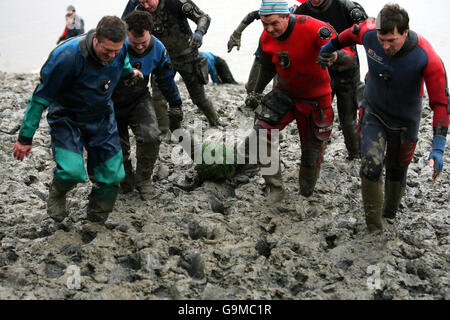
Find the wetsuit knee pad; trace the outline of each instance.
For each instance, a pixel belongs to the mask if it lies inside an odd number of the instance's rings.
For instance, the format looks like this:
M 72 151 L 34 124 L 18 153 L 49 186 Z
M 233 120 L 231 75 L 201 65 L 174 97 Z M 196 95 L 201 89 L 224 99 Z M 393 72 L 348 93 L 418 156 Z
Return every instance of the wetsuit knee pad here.
M 400 166 L 404 167 L 409 165 L 413 158 L 417 142 L 418 141 L 413 141 L 406 138 L 405 138 L 403 142 L 401 144 L 399 150 L 398 159 Z
M 374 182 L 378 181 L 381 176 L 383 168 L 383 163 L 379 163 L 379 161 L 375 161 L 374 159 L 370 158 L 362 157 L 361 162 L 360 176 L 366 178 L 371 181 L 375 181 Z
M 123 157 L 121 149 L 117 154 L 112 157 L 94 168 L 94 176 L 95 182 L 109 186 L 114 185 L 118 185 L 125 177 L 125 173 L 123 163 Z
M 87 177 L 86 172 L 84 166 L 84 161 L 82 155 L 62 148 L 54 147 L 54 155 L 57 166 L 54 170 L 54 174 L 55 178 L 58 182 L 64 189 L 69 188 L 78 183 L 86 181 Z

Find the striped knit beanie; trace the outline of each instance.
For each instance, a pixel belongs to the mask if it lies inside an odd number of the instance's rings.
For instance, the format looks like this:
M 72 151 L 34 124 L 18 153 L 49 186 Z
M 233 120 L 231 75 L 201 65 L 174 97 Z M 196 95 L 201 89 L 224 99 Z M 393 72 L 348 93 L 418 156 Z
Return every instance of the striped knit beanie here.
M 287 14 L 289 14 L 288 4 L 288 0 L 262 0 L 261 6 L 259 12 L 260 15 Z

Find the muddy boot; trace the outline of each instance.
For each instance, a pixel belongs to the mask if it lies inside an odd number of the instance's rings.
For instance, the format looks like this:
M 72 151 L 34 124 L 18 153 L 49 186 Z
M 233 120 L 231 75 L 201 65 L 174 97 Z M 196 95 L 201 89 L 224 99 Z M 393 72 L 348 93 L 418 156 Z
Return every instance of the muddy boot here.
M 394 219 L 396 217 L 396 213 L 399 207 L 402 198 L 406 188 L 401 185 L 400 181 L 392 181 L 386 180 L 385 185 L 385 196 L 383 208 L 383 217 L 390 219 Z
M 49 193 L 47 201 L 47 214 L 56 222 L 62 222 L 68 213 L 66 209 L 66 197 L 67 191 L 63 191 L 62 188 L 58 187 L 54 180 L 53 180 L 49 190 Z
M 98 223 L 103 225 L 106 221 L 110 213 L 113 209 L 117 196 L 119 187 L 115 185 L 105 186 L 107 185 L 99 185 L 94 183 L 92 190 L 89 196 L 89 199 L 87 211 L 87 220 L 93 222 Z
M 158 157 L 159 153 L 159 142 L 157 143 L 138 143 L 136 149 L 137 165 L 135 181 L 136 181 L 136 189 L 139 191 L 141 199 L 144 201 L 151 199 L 153 195 L 153 188 L 151 178 L 153 171 L 154 165 Z
M 348 156 L 348 160 L 353 160 L 359 158 L 360 158 L 360 154 L 357 141 L 356 127 L 353 125 L 349 126 L 343 126 L 342 129 L 344 137 L 345 144 L 349 155 Z
M 259 135 L 258 140 L 258 147 L 260 144 L 266 143 L 266 152 L 258 149 L 258 159 L 261 169 L 261 174 L 265 181 L 266 185 L 266 189 L 268 198 L 267 200 L 271 203 L 276 203 L 281 201 L 286 196 L 285 191 L 283 187 L 282 180 L 280 164 L 280 155 L 278 151 L 279 149 L 279 140 L 274 137 L 263 135 Z M 264 154 L 268 155 L 266 159 L 261 158 Z M 269 173 L 273 170 L 276 173 Z M 273 141 L 273 145 L 272 142 L 272 138 L 276 139 Z M 268 173 L 270 174 L 264 174 L 264 172 Z
M 277 174 L 270 176 L 263 176 L 264 179 L 266 184 L 267 197 L 267 201 L 270 203 L 277 203 L 281 201 L 285 198 L 286 194 L 284 189 L 283 187 L 281 175 L 280 170 Z
M 362 196 L 364 207 L 366 223 L 368 228 L 369 232 L 375 232 L 373 231 L 383 230 L 381 215 L 382 205 L 383 201 L 383 197 L 382 182 L 380 178 L 378 182 L 371 181 L 363 177 L 361 183 L 361 188 Z
M 125 175 L 125 179 L 120 183 L 120 193 L 125 194 L 130 192 L 134 190 L 135 180 L 135 178 L 132 166 L 131 160 L 128 160 L 124 162 Z
M 226 125 L 221 121 L 220 121 L 216 112 L 213 105 L 209 99 L 205 99 L 200 101 L 197 105 L 199 109 L 203 112 L 207 119 L 211 127 L 224 126 Z
M 169 120 L 167 102 L 164 100 L 155 100 L 157 101 L 153 101 L 153 104 L 157 119 L 158 123 L 158 126 L 163 136 L 166 135 L 169 131 Z
M 313 194 L 319 175 L 320 171 L 320 167 L 309 167 L 302 165 L 301 164 L 299 174 L 299 178 L 300 194 L 305 197 L 309 197 Z

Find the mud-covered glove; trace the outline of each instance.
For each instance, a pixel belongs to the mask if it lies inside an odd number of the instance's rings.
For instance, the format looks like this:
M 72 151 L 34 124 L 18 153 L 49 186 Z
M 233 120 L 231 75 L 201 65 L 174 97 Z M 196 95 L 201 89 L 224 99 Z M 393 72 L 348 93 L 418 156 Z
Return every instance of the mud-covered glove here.
M 183 113 L 181 105 L 180 106 L 174 107 L 170 107 L 168 112 L 169 122 L 169 128 L 171 132 L 173 132 L 177 129 L 181 128 L 181 123 L 183 119 Z
M 335 52 L 327 53 L 329 52 L 325 52 L 321 54 L 320 54 L 317 60 L 317 65 L 318 63 L 320 67 L 325 70 L 328 66 L 329 67 L 336 61 L 337 57 L 337 53 Z
M 430 160 L 429 165 L 434 168 L 433 175 L 432 177 L 434 181 L 436 181 L 440 173 L 443 169 L 443 155 L 446 142 L 446 138 L 442 136 L 437 135 L 433 137 L 432 150 L 430 154 L 428 159 Z
M 197 32 L 196 30 L 192 36 L 190 43 L 190 46 L 194 48 L 199 48 L 202 44 L 203 37 L 203 33 L 201 31 L 197 30 Z
M 328 43 L 321 47 L 317 62 L 322 69 L 324 69 L 329 66 L 327 64 L 332 56 L 330 54 L 334 53 L 337 50 L 332 43 L 331 39 Z
M 245 105 L 249 108 L 253 110 L 259 105 L 263 97 L 263 94 L 254 92 L 249 92 L 245 100 Z
M 240 32 L 234 31 L 229 40 L 227 44 L 228 50 L 228 52 L 231 52 L 233 48 L 233 47 L 237 47 L 238 52 L 240 50 L 241 42 L 241 34 Z

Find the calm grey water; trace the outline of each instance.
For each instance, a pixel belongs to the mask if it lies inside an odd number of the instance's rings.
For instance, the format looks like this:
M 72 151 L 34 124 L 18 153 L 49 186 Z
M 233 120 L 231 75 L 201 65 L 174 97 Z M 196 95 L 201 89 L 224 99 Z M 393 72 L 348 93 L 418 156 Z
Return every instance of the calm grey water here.
M 38 72 L 45 61 L 49 53 L 55 46 L 57 40 L 64 28 L 65 20 L 64 16 L 67 5 L 72 4 L 76 7 L 78 13 L 84 18 L 87 30 L 94 27 L 103 15 L 116 15 L 120 16 L 128 0 L 24 0 L 18 1 L 0 0 L 0 70 L 10 72 Z M 236 79 L 241 82 L 245 82 L 253 60 L 253 54 L 257 46 L 258 39 L 263 29 L 260 21 L 256 21 L 243 32 L 241 51 L 234 50 L 228 54 L 226 44 L 230 35 L 245 15 L 251 11 L 259 8 L 260 0 L 193 0 L 196 4 L 212 18 L 212 22 L 201 49 L 210 51 L 226 59 Z M 431 43 L 450 71 L 450 26 L 448 22 L 448 14 L 450 10 L 450 2 L 443 0 L 398 0 L 397 2 L 407 10 L 410 16 L 410 25 L 411 29 L 424 35 Z M 375 0 L 359 0 L 370 16 L 375 16 L 386 2 Z M 362 75 L 367 69 L 366 58 L 362 58 Z

